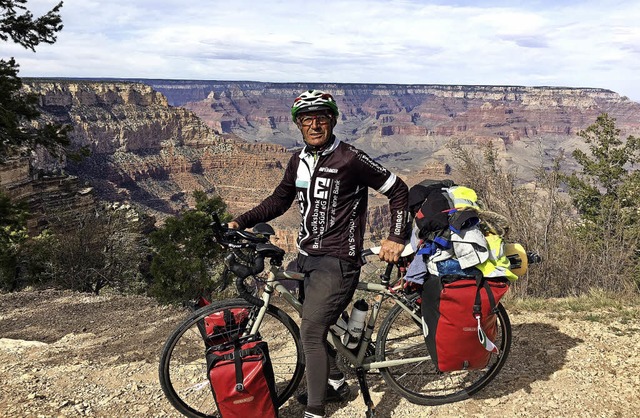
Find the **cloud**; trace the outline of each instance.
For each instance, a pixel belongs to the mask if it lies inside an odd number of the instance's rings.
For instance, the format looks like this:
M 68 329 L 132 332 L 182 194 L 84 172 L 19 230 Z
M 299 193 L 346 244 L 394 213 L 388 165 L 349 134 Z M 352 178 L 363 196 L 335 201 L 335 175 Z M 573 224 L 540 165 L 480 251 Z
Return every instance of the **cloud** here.
M 41 45 L 35 55 L 12 45 L 2 51 L 16 57 L 25 76 L 132 77 L 280 81 L 311 81 L 426 84 L 500 84 L 581 86 L 609 88 L 640 101 L 640 76 L 636 75 L 640 62 L 640 1 L 532 1 L 521 4 L 512 1 L 366 0 L 291 3 L 283 0 L 265 0 L 258 2 L 147 0 L 85 0 L 65 2 L 62 11 L 64 27 L 55 45 Z M 56 1 L 30 0 L 28 4 L 46 12 Z

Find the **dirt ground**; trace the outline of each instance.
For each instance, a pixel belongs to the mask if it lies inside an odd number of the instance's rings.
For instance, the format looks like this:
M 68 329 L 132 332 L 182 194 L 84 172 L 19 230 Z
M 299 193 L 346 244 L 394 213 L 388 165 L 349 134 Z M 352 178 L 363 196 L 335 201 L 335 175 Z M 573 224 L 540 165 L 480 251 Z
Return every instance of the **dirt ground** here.
M 0 294 L 0 417 L 179 417 L 165 399 L 158 383 L 157 366 L 160 351 L 164 341 L 171 331 L 186 315 L 186 311 L 177 308 L 161 306 L 151 299 L 113 295 L 97 296 L 50 290 Z M 374 375 L 370 379 L 377 417 L 635 417 L 640 409 L 640 307 L 630 307 L 612 312 L 598 310 L 587 314 L 571 312 L 510 312 L 514 333 L 512 350 L 505 367 L 496 380 L 472 399 L 436 407 L 412 405 L 385 387 L 384 382 Z M 329 406 L 328 417 L 364 417 L 364 404 L 360 396 L 348 403 Z M 303 409 L 294 399 L 280 409 L 281 417 L 302 417 Z M 355 389 L 357 382 L 353 379 L 350 383 Z

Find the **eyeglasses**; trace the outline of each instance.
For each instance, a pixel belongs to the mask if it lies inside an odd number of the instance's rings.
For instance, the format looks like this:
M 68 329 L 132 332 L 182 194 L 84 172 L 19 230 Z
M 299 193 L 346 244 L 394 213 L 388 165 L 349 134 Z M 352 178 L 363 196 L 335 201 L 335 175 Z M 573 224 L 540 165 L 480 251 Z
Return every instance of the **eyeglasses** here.
M 314 116 L 304 116 L 299 118 L 299 123 L 303 126 L 308 127 L 312 125 L 314 121 L 321 125 L 328 125 L 332 121 L 332 117 L 328 115 L 316 115 Z

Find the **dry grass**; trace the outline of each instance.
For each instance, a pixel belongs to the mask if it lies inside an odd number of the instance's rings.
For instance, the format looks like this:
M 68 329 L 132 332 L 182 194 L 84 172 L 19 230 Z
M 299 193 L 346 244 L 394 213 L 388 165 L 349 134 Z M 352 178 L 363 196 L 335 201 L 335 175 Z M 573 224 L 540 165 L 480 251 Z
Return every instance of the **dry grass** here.
M 576 314 L 583 319 L 600 321 L 603 317 L 617 320 L 622 322 L 640 319 L 640 296 L 633 294 L 621 295 L 617 293 L 594 288 L 578 296 L 559 298 L 545 298 L 529 297 L 521 298 L 510 295 L 501 300 L 509 312 L 517 313 L 534 312 L 546 313 L 561 316 Z

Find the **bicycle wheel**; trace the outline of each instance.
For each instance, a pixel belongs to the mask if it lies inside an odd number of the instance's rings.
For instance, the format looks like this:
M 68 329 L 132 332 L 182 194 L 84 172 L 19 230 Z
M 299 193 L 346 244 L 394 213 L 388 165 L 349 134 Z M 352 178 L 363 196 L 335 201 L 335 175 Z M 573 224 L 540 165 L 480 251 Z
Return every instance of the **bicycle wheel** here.
M 159 378 L 162 389 L 169 401 L 179 412 L 189 417 L 219 417 L 218 410 L 208 381 L 205 354 L 206 346 L 198 325 L 207 316 L 225 309 L 250 308 L 249 323 L 244 322 L 238 326 L 250 327 L 259 309 L 240 298 L 213 303 L 200 309 L 178 327 L 167 340 L 162 351 L 159 366 Z M 304 359 L 298 326 L 285 312 L 274 306 L 270 305 L 259 329 L 260 336 L 268 345 L 276 382 L 278 408 L 293 394 L 301 380 L 304 372 Z
M 494 379 L 503 366 L 508 356 L 512 338 L 510 321 L 503 306 L 497 305 L 497 334 L 494 342 L 499 349 L 500 354 L 492 354 L 488 364 L 484 369 L 447 372 L 439 372 L 431 360 L 383 368 L 380 371 L 386 383 L 394 390 L 413 403 L 423 405 L 438 405 L 466 399 L 483 388 Z M 404 309 L 397 305 L 391 309 L 381 326 L 377 337 L 376 352 L 378 360 L 396 360 L 414 357 L 424 357 L 429 355 L 420 323 L 414 320 Z M 418 304 L 417 311 L 420 316 Z

